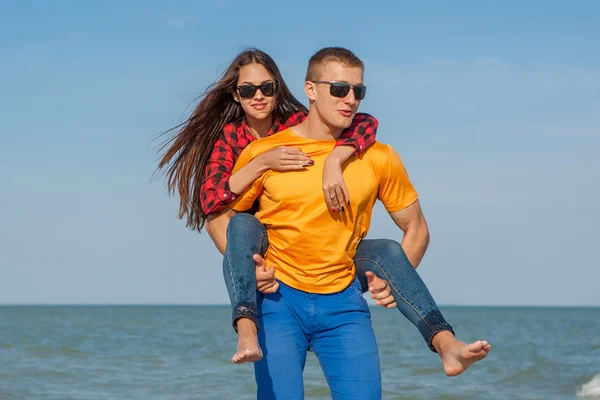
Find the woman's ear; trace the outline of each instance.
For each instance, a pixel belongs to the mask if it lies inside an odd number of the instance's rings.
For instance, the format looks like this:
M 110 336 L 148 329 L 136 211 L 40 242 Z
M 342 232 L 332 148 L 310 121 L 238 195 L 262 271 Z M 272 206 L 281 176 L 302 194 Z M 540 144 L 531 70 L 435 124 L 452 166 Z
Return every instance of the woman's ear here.
M 238 102 L 239 104 L 240 100 L 236 89 L 234 89 L 236 88 L 232 89 L 231 93 L 234 99 L 234 101 Z

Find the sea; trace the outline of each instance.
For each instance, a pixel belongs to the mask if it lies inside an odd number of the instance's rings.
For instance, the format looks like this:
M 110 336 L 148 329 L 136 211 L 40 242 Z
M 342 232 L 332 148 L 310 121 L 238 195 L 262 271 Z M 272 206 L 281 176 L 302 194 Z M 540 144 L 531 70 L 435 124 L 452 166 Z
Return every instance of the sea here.
M 87 400 L 121 399 L 126 400 L 256 399 L 256 391 L 252 364 L 234 365 L 229 361 L 236 348 L 236 336 L 230 326 L 230 306 L 0 306 L 0 399 Z M 552 400 L 575 399 L 600 399 L 600 308 L 456 307 L 442 307 L 443 312 L 461 340 L 486 339 L 493 345 L 490 355 L 458 377 L 448 378 L 443 372 L 438 356 L 429 350 L 417 330 L 397 311 L 372 306 L 371 313 L 380 353 L 384 399 L 438 399 L 442 400 L 497 399 L 537 399 Z M 304 374 L 306 399 L 330 399 L 331 395 L 315 355 L 310 352 Z

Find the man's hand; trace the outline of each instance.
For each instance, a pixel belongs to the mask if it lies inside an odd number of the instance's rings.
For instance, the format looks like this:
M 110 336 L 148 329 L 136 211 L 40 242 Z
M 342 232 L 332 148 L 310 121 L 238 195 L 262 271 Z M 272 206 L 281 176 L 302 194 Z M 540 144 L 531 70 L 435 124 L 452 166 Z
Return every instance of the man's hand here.
M 256 271 L 257 289 L 261 292 L 266 294 L 270 293 L 274 293 L 278 290 L 279 286 L 278 282 L 274 276 L 275 270 L 273 266 L 267 267 L 266 261 L 260 255 L 256 254 L 253 257 L 256 264 Z
M 376 304 L 382 306 L 386 308 L 395 308 L 396 304 L 395 299 L 391 293 L 391 291 L 386 281 L 377 277 L 373 272 L 369 271 L 366 274 L 368 285 L 368 289 L 371 293 L 371 298 L 376 300 Z

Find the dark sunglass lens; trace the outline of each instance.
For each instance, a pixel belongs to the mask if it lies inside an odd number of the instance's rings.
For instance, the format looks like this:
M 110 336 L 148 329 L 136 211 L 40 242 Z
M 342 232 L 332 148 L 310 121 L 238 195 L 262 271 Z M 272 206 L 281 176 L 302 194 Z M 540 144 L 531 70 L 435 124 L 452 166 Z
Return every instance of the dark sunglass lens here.
M 275 83 L 273 82 L 268 82 L 260 85 L 260 89 L 263 95 L 269 97 L 274 95 L 275 89 Z
M 239 96 L 245 99 L 253 97 L 256 93 L 257 87 L 253 85 L 243 85 L 238 87 Z
M 356 100 L 362 100 L 365 98 L 366 94 L 366 86 L 358 85 L 359 86 L 354 86 L 354 93 Z
M 349 92 L 350 88 L 350 85 L 341 83 L 331 83 L 330 86 L 330 94 L 335 97 L 343 98 L 346 97 Z

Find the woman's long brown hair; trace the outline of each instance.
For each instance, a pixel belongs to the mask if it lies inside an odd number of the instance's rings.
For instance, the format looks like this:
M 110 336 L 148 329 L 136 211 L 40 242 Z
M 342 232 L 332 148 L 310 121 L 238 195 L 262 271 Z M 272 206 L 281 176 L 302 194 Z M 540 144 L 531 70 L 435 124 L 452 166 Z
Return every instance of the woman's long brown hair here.
M 229 123 L 241 123 L 244 118 L 244 113 L 240 104 L 234 100 L 232 93 L 236 87 L 241 67 L 253 63 L 261 64 L 279 84 L 275 100 L 275 108 L 273 112 L 273 121 L 284 121 L 294 113 L 300 111 L 307 112 L 306 108 L 294 97 L 285 83 L 277 66 L 271 57 L 262 51 L 252 48 L 241 52 L 214 84 L 208 87 L 206 91 L 200 96 L 198 105 L 186 121 L 163 133 L 177 132 L 162 144 L 158 151 L 162 155 L 156 172 L 166 172 L 168 194 L 174 194 L 177 188 L 180 199 L 179 218 L 186 218 L 186 226 L 193 230 L 201 231 L 207 218 L 201 207 L 201 190 L 206 166 L 216 141 L 222 133 L 225 125 Z

